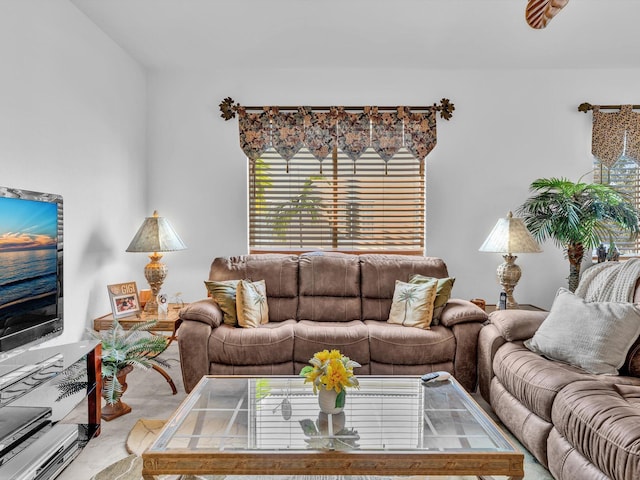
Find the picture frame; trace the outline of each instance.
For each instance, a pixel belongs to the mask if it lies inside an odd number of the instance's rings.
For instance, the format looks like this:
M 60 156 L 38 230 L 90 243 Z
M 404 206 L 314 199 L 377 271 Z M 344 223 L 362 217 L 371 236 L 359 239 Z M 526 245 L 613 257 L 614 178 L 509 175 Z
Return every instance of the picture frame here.
M 140 304 L 136 282 L 127 282 L 117 284 L 107 285 L 112 312 L 114 319 L 135 316 L 139 316 L 142 310 Z

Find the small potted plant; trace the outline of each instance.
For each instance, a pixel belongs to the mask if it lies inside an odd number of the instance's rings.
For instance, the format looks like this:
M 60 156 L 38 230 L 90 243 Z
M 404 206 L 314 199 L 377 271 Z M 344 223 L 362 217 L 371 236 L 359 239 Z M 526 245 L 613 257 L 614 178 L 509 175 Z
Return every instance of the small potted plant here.
M 101 359 L 102 363 L 101 375 L 103 380 L 102 395 L 107 404 L 102 410 L 102 418 L 108 421 L 130 412 L 131 408 L 120 400 L 126 388 L 126 375 L 136 368 L 149 369 L 154 362 L 169 368 L 167 362 L 157 357 L 167 348 L 167 339 L 160 335 L 145 335 L 156 323 L 155 319 L 138 323 L 128 330 L 123 329 L 117 320 L 114 320 L 112 326 L 109 330 L 101 332 L 89 331 L 90 335 L 94 338 L 101 341 L 102 349 Z
M 346 394 L 346 388 L 350 387 L 359 388 L 359 382 L 353 372 L 353 368 L 362 366 L 357 362 L 352 360 L 348 357 L 341 354 L 338 349 L 317 352 L 309 361 L 310 365 L 303 367 L 299 375 L 305 377 L 305 383 L 312 383 L 314 394 L 318 392 L 318 399 L 321 411 L 328 414 L 340 413 L 344 409 Z

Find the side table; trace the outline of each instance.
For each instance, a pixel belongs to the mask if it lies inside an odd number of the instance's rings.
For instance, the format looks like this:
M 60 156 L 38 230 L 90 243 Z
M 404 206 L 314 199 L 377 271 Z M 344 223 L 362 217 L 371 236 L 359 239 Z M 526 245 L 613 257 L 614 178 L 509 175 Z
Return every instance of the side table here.
M 538 311 L 546 311 L 546 309 L 542 308 L 529 304 L 519 304 L 517 310 Z M 497 310 L 497 305 L 495 304 L 487 304 L 485 307 L 485 311 L 486 313 L 490 313 Z
M 119 323 L 125 331 L 137 324 L 151 320 L 156 320 L 157 323 L 148 331 L 154 334 L 161 334 L 170 332 L 170 335 L 165 335 L 166 341 L 165 351 L 173 341 L 177 339 L 177 330 L 180 325 L 179 312 L 182 307 L 187 305 L 169 304 L 167 314 L 155 313 L 151 314 L 144 312 L 135 316 L 126 317 L 118 319 Z M 113 314 L 108 314 L 94 319 L 93 326 L 94 330 L 98 331 L 107 330 L 111 328 L 114 319 Z M 160 366 L 156 364 L 152 364 L 152 368 L 163 376 L 169 384 L 174 395 L 177 394 L 177 389 L 170 375 Z

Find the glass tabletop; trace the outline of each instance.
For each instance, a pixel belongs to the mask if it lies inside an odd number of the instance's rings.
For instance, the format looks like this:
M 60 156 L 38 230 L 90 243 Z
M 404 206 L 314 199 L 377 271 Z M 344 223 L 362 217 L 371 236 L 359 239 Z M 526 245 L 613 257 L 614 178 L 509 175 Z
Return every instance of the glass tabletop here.
M 423 452 L 517 452 L 485 413 L 453 378 L 425 386 L 418 377 L 386 376 L 360 376 L 360 389 L 348 389 L 344 412 L 330 416 L 319 411 L 317 396 L 302 377 L 286 377 L 204 377 L 179 408 L 148 451 L 153 453 L 179 451 L 204 452 L 208 451 L 229 452 L 290 452 L 316 450 L 382 452 L 406 451 Z

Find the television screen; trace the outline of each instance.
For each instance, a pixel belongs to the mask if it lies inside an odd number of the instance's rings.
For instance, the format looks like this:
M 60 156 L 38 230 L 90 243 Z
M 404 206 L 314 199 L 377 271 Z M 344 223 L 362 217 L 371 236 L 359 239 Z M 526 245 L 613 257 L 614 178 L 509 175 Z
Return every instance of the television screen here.
M 4 188 L 0 188 L 0 353 L 62 332 L 62 317 L 62 200 L 61 196 Z

